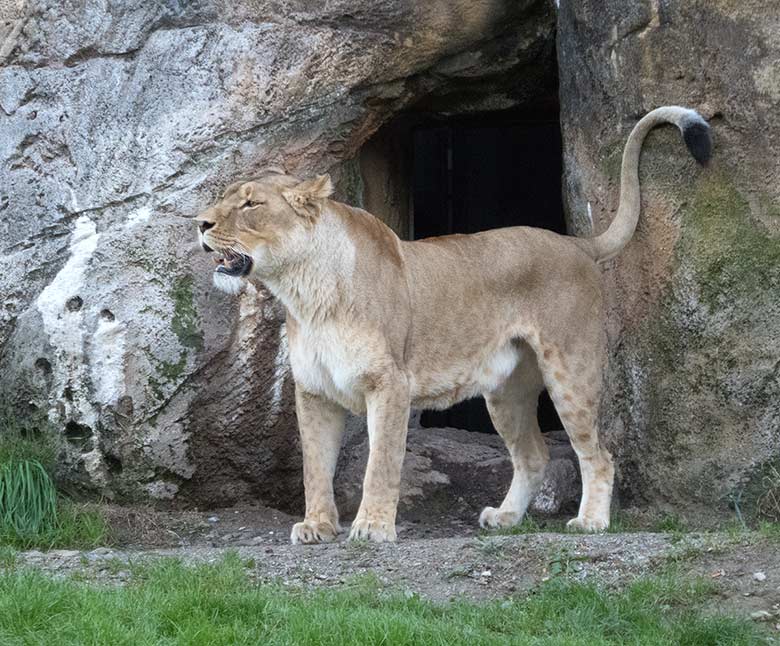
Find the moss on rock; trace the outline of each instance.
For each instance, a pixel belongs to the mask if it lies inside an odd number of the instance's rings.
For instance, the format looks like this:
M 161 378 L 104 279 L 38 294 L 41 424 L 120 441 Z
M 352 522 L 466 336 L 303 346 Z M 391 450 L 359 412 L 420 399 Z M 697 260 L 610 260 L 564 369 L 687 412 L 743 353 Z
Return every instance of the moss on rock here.
M 724 304 L 724 299 L 756 298 L 778 298 L 780 294 L 780 238 L 772 236 L 752 220 L 749 204 L 723 172 L 708 174 L 702 177 L 692 203 L 683 216 L 682 252 L 692 261 L 702 300 L 713 310 Z
M 187 275 L 177 277 L 169 293 L 174 305 L 174 311 L 171 323 L 171 327 L 182 346 L 201 351 L 203 344 L 203 337 L 193 296 L 193 278 Z
M 629 468 L 640 480 L 626 485 L 629 489 L 654 492 L 650 497 L 678 502 L 729 503 L 740 490 L 745 476 L 759 463 L 778 458 L 780 385 L 776 355 L 780 334 L 777 323 L 780 318 L 780 242 L 754 221 L 748 203 L 724 172 L 704 172 L 696 182 L 692 199 L 681 209 L 681 234 L 675 250 L 675 271 L 658 308 L 658 315 L 641 323 L 621 350 L 615 365 L 619 380 L 627 383 L 625 397 L 614 404 L 635 445 L 630 452 L 642 455 L 642 461 Z

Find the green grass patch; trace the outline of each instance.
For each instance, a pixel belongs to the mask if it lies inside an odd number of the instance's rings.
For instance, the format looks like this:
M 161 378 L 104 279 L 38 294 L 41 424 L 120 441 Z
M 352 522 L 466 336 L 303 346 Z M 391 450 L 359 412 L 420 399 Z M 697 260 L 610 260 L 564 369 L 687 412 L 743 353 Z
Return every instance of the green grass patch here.
M 51 479 L 44 467 L 37 460 L 19 459 L 15 458 L 0 464 L 0 535 L 7 535 L 15 537 L 22 541 L 32 539 L 57 525 L 57 492 Z
M 0 546 L 0 568 L 10 569 L 16 565 L 18 561 L 18 554 L 16 549 L 10 546 Z
M 561 519 L 554 518 L 536 519 L 531 516 L 526 514 L 520 523 L 514 526 L 483 530 L 480 534 L 481 537 L 492 536 L 511 536 L 542 533 L 562 533 L 566 531 L 566 521 Z
M 108 539 L 107 523 L 96 507 L 77 504 L 59 495 L 52 478 L 57 454 L 54 432 L 44 414 L 37 412 L 23 413 L 5 402 L 0 407 L 0 545 L 21 549 L 80 548 L 91 548 L 103 543 Z
M 645 520 L 640 522 L 636 517 L 617 510 L 612 515 L 609 526 L 604 533 L 616 534 L 642 532 L 662 532 L 680 535 L 692 531 L 680 517 L 670 514 L 664 515 L 654 520 Z M 567 520 L 560 518 L 543 518 L 537 519 L 527 514 L 520 523 L 512 527 L 483 530 L 480 536 L 509 536 L 542 533 L 588 533 L 572 529 L 566 527 Z
M 763 537 L 772 541 L 780 543 L 780 522 L 761 521 L 759 525 L 757 531 Z
M 102 513 L 95 506 L 76 503 L 60 497 L 57 502 L 57 514 L 54 522 L 48 524 L 35 533 L 19 534 L 10 527 L 0 528 L 0 548 L 5 546 L 17 549 L 89 549 L 112 542 L 108 525 Z
M 654 531 L 662 532 L 680 535 L 690 532 L 690 529 L 686 523 L 678 516 L 672 514 L 668 514 L 661 517 L 655 525 Z
M 178 644 L 288 644 L 337 645 L 362 644 L 425 645 L 538 644 L 547 645 L 668 644 L 719 644 L 742 645 L 763 643 L 757 627 L 750 621 L 712 614 L 705 609 L 714 591 L 712 583 L 670 577 L 638 580 L 619 592 L 557 578 L 536 589 L 530 596 L 482 604 L 458 601 L 438 605 L 415 595 L 392 593 L 366 578 L 338 590 L 305 591 L 252 583 L 240 558 L 233 553 L 219 563 L 189 567 L 176 560 L 163 560 L 136 570 L 132 582 L 123 587 L 102 587 L 69 580 L 53 580 L 38 572 L 19 569 L 0 574 L 0 643 L 27 644 L 55 643 L 60 644 L 106 643 L 132 646 Z

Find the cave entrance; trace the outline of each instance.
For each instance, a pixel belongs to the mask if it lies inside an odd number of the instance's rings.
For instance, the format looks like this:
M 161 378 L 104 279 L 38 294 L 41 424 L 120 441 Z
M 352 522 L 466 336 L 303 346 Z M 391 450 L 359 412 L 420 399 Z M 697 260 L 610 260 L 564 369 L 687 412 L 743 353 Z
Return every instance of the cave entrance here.
M 363 148 L 360 155 L 364 208 L 387 221 L 403 238 L 416 239 L 454 233 L 470 233 L 495 228 L 521 225 L 545 228 L 560 233 L 566 233 L 561 188 L 562 150 L 557 102 L 536 110 L 512 110 L 448 117 L 404 114 L 380 130 Z M 424 411 L 419 422 L 426 427 L 453 427 L 475 431 L 495 432 L 482 397 L 463 402 L 445 411 Z M 543 393 L 539 399 L 538 418 L 542 431 L 561 429 L 562 425 L 547 394 Z

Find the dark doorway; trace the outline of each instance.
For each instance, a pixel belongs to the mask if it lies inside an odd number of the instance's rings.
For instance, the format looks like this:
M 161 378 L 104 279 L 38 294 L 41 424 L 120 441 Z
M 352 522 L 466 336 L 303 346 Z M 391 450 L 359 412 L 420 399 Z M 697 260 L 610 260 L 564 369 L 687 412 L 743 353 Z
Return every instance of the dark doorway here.
M 566 232 L 562 203 L 561 182 L 562 146 L 557 111 L 540 114 L 520 113 L 511 111 L 437 120 L 419 125 L 412 132 L 413 152 L 413 170 L 411 234 L 414 239 L 457 233 L 470 233 L 493 228 L 522 225 L 546 228 L 562 234 Z M 429 427 L 447 426 L 485 432 L 495 432 L 482 397 L 463 402 L 445 411 L 427 411 L 422 414 L 421 425 Z M 543 431 L 563 428 L 547 393 L 542 393 L 537 414 Z

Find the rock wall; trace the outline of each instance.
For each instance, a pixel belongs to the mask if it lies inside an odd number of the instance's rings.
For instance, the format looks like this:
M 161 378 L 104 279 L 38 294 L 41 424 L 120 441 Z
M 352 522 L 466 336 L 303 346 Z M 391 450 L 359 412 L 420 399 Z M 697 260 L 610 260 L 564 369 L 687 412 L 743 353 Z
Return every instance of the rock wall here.
M 18 408 L 45 411 L 63 442 L 63 477 L 73 486 L 116 499 L 177 499 L 180 503 L 226 504 L 248 497 L 283 506 L 301 500 L 301 472 L 281 311 L 264 293 L 249 290 L 236 300 L 211 290 L 209 260 L 198 252 L 190 217 L 211 202 L 226 184 L 273 164 L 301 174 L 339 169 L 380 125 L 401 108 L 421 100 L 469 109 L 520 105 L 555 78 L 552 4 L 537 0 L 469 0 L 418 2 L 407 0 L 335 0 L 327 3 L 224 0 L 99 2 L 95 0 L 13 0 L 0 5 L 0 303 L 0 389 Z M 341 184 L 344 195 L 354 188 L 345 172 Z
M 565 190 L 570 229 L 579 235 L 604 230 L 617 208 L 620 158 L 626 136 L 641 115 L 658 105 L 677 104 L 696 108 L 712 123 L 715 146 L 710 168 L 698 168 L 685 150 L 674 127 L 656 130 L 646 140 L 641 169 L 643 211 L 636 237 L 620 257 L 605 269 L 612 360 L 603 414 L 604 430 L 617 457 L 620 491 L 624 500 L 667 506 L 677 511 L 689 508 L 717 515 L 737 503 L 743 512 L 755 507 L 764 471 L 780 460 L 780 156 L 780 122 L 776 119 L 780 103 L 780 12 L 762 2 L 729 0 L 683 2 L 586 0 L 561 3 L 558 35 L 561 111 L 565 150 Z

